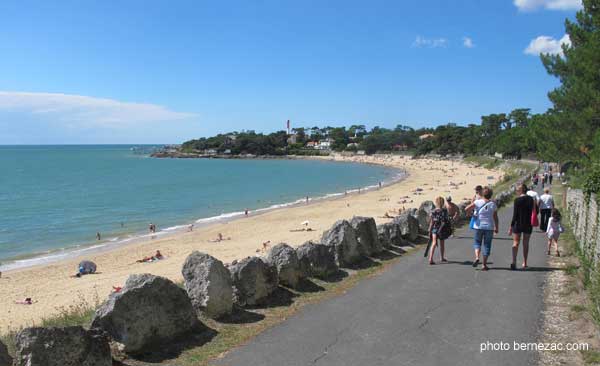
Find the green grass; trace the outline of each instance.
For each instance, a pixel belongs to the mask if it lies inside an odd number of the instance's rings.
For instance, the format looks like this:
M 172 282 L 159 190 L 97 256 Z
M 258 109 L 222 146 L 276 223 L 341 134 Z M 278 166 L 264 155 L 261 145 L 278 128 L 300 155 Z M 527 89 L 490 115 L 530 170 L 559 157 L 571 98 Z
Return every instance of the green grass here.
M 577 275 L 579 267 L 578 265 L 574 264 L 568 264 L 564 269 L 565 273 L 571 276 L 573 276 Z
M 571 306 L 571 311 L 575 313 L 579 313 L 584 311 L 588 309 L 585 306 L 580 304 L 576 304 Z
M 34 324 L 34 326 L 45 327 L 56 327 L 79 326 L 88 327 L 95 311 L 95 308 L 91 308 L 84 304 L 79 304 L 60 311 L 58 315 L 40 320 L 40 324 Z M 21 329 L 9 330 L 7 333 L 0 335 L 0 339 L 7 347 L 10 354 L 14 355 L 16 351 L 15 339 L 17 334 Z
M 589 312 L 596 325 L 600 325 L 600 268 L 596 267 L 592 259 L 585 255 L 580 248 L 570 226 L 569 213 L 563 205 L 563 198 L 566 187 L 553 192 L 557 206 L 561 211 L 563 217 L 562 222 L 566 229 L 561 235 L 559 244 L 567 256 L 576 254 L 579 264 L 568 264 L 565 270 L 569 275 L 575 276 L 579 280 L 583 287 L 591 304 L 589 307 L 581 306 Z M 573 287 L 578 287 L 574 284 Z
M 588 351 L 581 351 L 584 363 L 587 365 L 596 365 L 600 364 L 600 352 L 591 350 L 586 350 Z
M 499 167 L 503 164 L 504 160 L 493 157 L 487 156 L 469 156 L 464 158 L 464 161 L 470 163 L 477 164 L 487 169 L 495 169 Z
M 57 314 L 51 317 L 41 319 L 40 323 L 35 323 L 30 326 L 43 327 L 56 327 L 79 326 L 86 328 L 88 328 L 91 323 L 95 310 L 99 307 L 100 302 L 96 293 L 92 303 L 88 302 L 81 294 L 78 302 L 68 307 L 60 308 Z M 7 347 L 10 354 L 15 355 L 15 338 L 19 331 L 26 327 L 22 327 L 18 329 L 10 329 L 4 334 L 0 334 L 0 339 Z
M 477 164 L 487 169 L 494 169 L 503 168 L 507 166 L 512 170 L 524 169 L 528 171 L 535 167 L 536 165 L 531 163 L 519 160 L 505 160 L 490 156 L 468 156 L 463 159 L 465 162 L 470 163 Z
M 487 156 L 470 156 L 463 158 L 465 162 L 479 165 L 487 169 L 499 169 L 503 171 L 503 179 L 492 186 L 494 194 L 509 190 L 510 186 L 515 183 L 517 179 L 521 178 L 519 171 L 525 170 L 529 174 L 537 165 L 530 163 L 517 160 L 505 160 Z

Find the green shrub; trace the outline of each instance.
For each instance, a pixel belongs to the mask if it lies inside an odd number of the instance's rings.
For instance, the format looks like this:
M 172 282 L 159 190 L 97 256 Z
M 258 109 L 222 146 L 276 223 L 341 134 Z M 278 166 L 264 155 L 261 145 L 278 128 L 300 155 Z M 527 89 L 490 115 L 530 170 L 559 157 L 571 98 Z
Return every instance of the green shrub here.
M 582 187 L 584 192 L 587 195 L 600 192 L 600 164 L 594 164 L 584 176 L 583 181 Z

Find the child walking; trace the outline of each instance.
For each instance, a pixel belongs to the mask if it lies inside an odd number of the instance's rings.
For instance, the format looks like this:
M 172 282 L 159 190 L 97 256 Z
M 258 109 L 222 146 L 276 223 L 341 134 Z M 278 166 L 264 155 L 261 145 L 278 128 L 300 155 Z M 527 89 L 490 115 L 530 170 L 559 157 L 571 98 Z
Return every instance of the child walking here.
M 557 257 L 560 257 L 560 252 L 558 246 L 558 240 L 562 232 L 564 232 L 564 229 L 561 223 L 561 215 L 558 209 L 554 208 L 552 211 L 551 216 L 549 220 L 546 232 L 548 239 L 548 247 L 547 254 L 550 255 L 551 251 L 552 245 L 554 242 Z

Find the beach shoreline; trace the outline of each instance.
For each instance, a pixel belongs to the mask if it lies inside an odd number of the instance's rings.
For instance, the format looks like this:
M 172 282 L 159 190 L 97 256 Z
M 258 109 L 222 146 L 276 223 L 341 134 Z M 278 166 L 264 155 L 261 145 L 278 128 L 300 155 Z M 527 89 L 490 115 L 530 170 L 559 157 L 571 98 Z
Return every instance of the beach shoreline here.
M 378 224 L 390 220 L 383 217 L 384 213 L 395 212 L 402 208 L 418 207 L 422 201 L 451 194 L 457 203 L 471 196 L 473 187 L 477 184 L 492 184 L 500 179 L 501 171 L 486 169 L 458 161 L 430 159 L 413 159 L 407 156 L 392 155 L 360 156 L 334 156 L 308 158 L 382 165 L 405 170 L 407 175 L 399 181 L 367 191 L 318 201 L 307 205 L 302 203 L 224 222 L 218 222 L 196 228 L 191 232 L 181 232 L 151 240 L 146 240 L 117 247 L 101 253 L 86 254 L 86 258 L 97 263 L 99 273 L 75 279 L 71 278 L 81 257 L 64 259 L 58 262 L 6 271 L 0 279 L 0 308 L 7 309 L 7 314 L 0 319 L 0 332 L 36 324 L 42 319 L 52 316 L 82 300 L 92 305 L 105 299 L 114 286 L 122 285 L 130 274 L 149 273 L 167 277 L 175 281 L 181 281 L 181 266 L 186 257 L 194 250 L 205 252 L 227 262 L 253 255 L 262 255 L 262 243 L 269 242 L 272 246 L 282 241 L 296 247 L 309 240 L 319 240 L 321 234 L 337 220 L 350 219 L 353 215 L 374 217 Z M 168 259 L 153 263 L 136 263 L 136 260 L 153 254 L 158 248 Z M 13 302 L 30 296 L 36 303 L 32 305 L 18 305 Z M 313 231 L 296 231 L 304 221 L 309 221 Z M 216 243 L 211 241 L 220 233 L 232 239 Z M 416 192 L 416 188 L 421 188 L 422 192 Z M 492 174 L 495 179 L 487 179 Z
M 37 267 L 72 259 L 79 260 L 91 255 L 96 255 L 119 249 L 129 245 L 137 244 L 157 238 L 167 238 L 189 232 L 189 227 L 192 223 L 194 230 L 200 230 L 215 224 L 222 224 L 245 218 L 243 207 L 240 211 L 226 212 L 218 216 L 202 217 L 183 223 L 170 226 L 155 233 L 141 232 L 130 233 L 123 237 L 110 237 L 99 242 L 84 243 L 50 251 L 27 254 L 14 258 L 4 259 L 0 265 L 0 272 L 9 273 L 33 267 Z M 346 195 L 352 195 L 371 191 L 378 188 L 376 184 L 348 190 L 344 192 L 331 192 L 324 195 L 309 197 L 308 202 L 303 198 L 288 202 L 276 203 L 272 205 L 251 210 L 250 215 L 255 216 L 282 209 L 318 204 L 325 201 L 339 199 Z M 381 187 L 385 187 L 399 182 L 406 178 L 407 172 L 399 168 L 377 163 L 364 163 L 382 166 L 394 170 L 394 174 L 391 179 L 381 181 Z M 280 159 L 294 160 L 295 159 L 324 161 L 326 157 L 317 157 L 313 156 L 299 157 L 294 156 L 286 158 L 280 157 Z M 357 163 L 352 161 L 341 161 L 341 163 Z

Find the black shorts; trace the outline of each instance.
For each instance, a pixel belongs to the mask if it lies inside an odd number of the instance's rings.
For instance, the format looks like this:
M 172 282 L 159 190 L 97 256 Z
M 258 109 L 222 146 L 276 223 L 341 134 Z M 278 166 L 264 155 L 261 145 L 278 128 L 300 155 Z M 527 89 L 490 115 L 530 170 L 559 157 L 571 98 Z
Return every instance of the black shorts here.
M 522 227 L 515 225 L 516 226 L 512 226 L 512 232 L 515 234 L 531 234 L 533 230 L 533 228 L 532 226 Z

